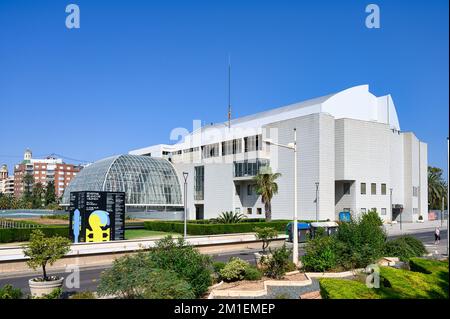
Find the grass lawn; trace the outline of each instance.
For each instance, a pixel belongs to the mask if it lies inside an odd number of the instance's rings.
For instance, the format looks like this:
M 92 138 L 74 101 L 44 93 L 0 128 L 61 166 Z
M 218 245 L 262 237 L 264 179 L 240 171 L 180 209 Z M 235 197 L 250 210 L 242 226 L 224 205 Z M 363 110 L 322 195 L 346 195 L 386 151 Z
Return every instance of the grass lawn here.
M 158 231 L 154 231 L 143 229 L 128 229 L 130 230 L 125 230 L 125 239 L 134 239 L 150 237 L 163 236 L 171 235 L 174 237 L 182 236 L 179 234 L 166 232 Z
M 410 266 L 411 270 L 396 269 L 391 267 L 380 267 L 380 289 L 371 289 L 367 287 L 363 281 L 340 279 L 319 279 L 321 294 L 324 299 L 443 299 L 447 299 L 449 296 L 448 262 L 435 261 L 416 258 L 410 259 Z

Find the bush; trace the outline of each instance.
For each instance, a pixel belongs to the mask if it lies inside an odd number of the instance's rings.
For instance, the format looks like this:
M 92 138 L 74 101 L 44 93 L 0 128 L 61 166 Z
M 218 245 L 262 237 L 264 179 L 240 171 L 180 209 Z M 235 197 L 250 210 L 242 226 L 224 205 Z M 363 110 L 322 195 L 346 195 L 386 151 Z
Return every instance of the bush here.
M 267 249 L 271 241 L 277 237 L 278 233 L 276 229 L 272 227 L 256 227 L 254 228 L 255 234 L 256 232 L 255 237 L 263 242 L 262 249 L 264 253 L 266 249 Z
M 191 286 L 184 280 L 180 278 L 177 273 L 171 270 L 167 270 L 155 268 L 148 254 L 142 253 L 132 256 L 125 256 L 115 260 L 112 267 L 102 273 L 97 291 L 100 296 L 115 296 L 126 299 L 179 299 L 194 298 L 195 296 Z
M 245 215 L 243 215 L 243 214 L 231 211 L 227 212 L 222 212 L 218 217 L 216 220 L 217 223 L 229 224 L 233 224 L 240 223 L 244 218 L 245 220 Z
M 85 291 L 83 292 L 79 292 L 74 294 L 70 296 L 70 299 L 96 299 L 96 297 L 94 293 L 90 291 Z
M 61 299 L 61 297 L 63 293 L 62 288 L 55 288 L 51 293 L 43 295 L 44 296 L 38 297 L 33 297 L 33 299 Z
M 246 272 L 247 268 L 249 268 L 249 263 L 239 258 L 234 257 L 230 259 L 230 260 L 220 272 L 220 275 L 223 280 L 229 282 L 244 280 Z
M 301 257 L 303 267 L 306 271 L 323 272 L 331 269 L 335 269 L 337 265 L 337 257 L 335 251 L 336 241 L 334 237 L 319 237 L 314 239 L 307 242 L 305 250 L 305 255 Z
M 282 278 L 287 271 L 291 270 L 291 264 L 289 259 L 290 257 L 290 250 L 286 248 L 285 244 L 279 248 L 274 250 L 270 250 L 271 254 L 271 257 L 266 256 L 262 256 L 261 260 L 261 264 L 263 265 L 265 275 L 271 278 L 279 279 Z
M 254 227 L 271 227 L 278 231 L 284 231 L 287 221 L 255 222 L 244 222 L 233 224 L 223 224 L 219 223 L 215 224 L 202 223 L 198 222 L 189 222 L 187 225 L 187 232 L 191 235 L 210 235 L 219 234 L 242 233 L 254 232 Z M 144 227 L 149 230 L 158 231 L 177 233 L 183 234 L 184 230 L 184 224 L 179 221 L 144 221 Z
M 21 242 L 29 241 L 32 231 L 37 228 L 29 228 L 17 229 L 11 228 L 13 229 L 0 229 L 0 243 Z M 47 226 L 43 227 L 39 227 L 38 229 L 45 234 L 46 237 L 58 236 L 65 237 L 69 237 L 69 230 L 67 226 Z
M 8 284 L 0 288 L 0 299 L 20 299 L 22 296 L 23 295 L 21 289 L 17 288 L 15 288 L 11 285 Z
M 218 262 L 213 262 L 212 267 L 213 265 L 213 269 L 215 273 L 220 273 L 221 270 L 225 267 L 226 263 L 224 262 L 216 261 Z
M 337 259 L 337 264 L 346 269 L 361 268 L 373 263 L 381 257 L 384 253 L 384 247 L 386 239 L 386 235 L 382 228 L 382 222 L 375 210 L 372 210 L 365 214 L 358 220 L 353 219 L 348 222 L 341 222 L 335 235 L 337 240 L 335 248 Z
M 426 253 L 426 250 L 423 244 L 418 240 L 411 236 L 403 236 L 396 239 L 386 242 L 384 248 L 384 255 L 390 257 L 399 257 L 403 261 L 407 261 L 413 257 L 419 257 Z
M 245 272 L 244 279 L 252 281 L 259 280 L 262 278 L 262 272 L 258 269 L 255 267 L 249 265 L 245 270 Z
M 158 268 L 171 270 L 178 274 L 180 278 L 190 284 L 196 297 L 202 296 L 208 289 L 212 282 L 211 272 L 212 264 L 211 258 L 209 256 L 200 254 L 198 251 L 191 246 L 186 244 L 182 238 L 180 238 L 175 242 L 170 235 L 157 242 L 156 246 L 149 254 L 149 258 L 154 268 Z

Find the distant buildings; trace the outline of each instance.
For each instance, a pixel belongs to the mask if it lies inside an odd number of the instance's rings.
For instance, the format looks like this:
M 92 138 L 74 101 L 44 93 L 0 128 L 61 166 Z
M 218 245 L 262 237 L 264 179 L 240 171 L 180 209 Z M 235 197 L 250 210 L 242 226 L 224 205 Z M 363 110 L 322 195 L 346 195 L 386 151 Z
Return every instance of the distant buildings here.
M 15 197 L 21 197 L 24 191 L 24 177 L 28 174 L 32 176 L 34 185 L 40 183 L 45 187 L 49 182 L 54 181 L 55 193 L 57 197 L 62 196 L 65 188 L 74 177 L 83 168 L 77 165 L 64 163 L 62 159 L 50 156 L 44 159 L 33 159 L 31 150 L 27 149 L 24 154 L 24 158 L 21 163 L 15 165 L 14 170 L 13 185 L 14 183 L 13 192 Z
M 8 169 L 6 165 L 2 165 L 0 169 L 0 193 L 8 195 L 13 195 L 14 193 L 14 178 L 13 176 L 9 176 L 8 171 Z

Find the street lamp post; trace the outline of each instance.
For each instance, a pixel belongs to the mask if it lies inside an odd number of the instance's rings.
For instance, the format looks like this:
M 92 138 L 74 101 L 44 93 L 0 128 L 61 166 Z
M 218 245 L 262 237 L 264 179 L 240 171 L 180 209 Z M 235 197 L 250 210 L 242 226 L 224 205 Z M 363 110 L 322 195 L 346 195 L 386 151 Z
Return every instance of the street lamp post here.
M 449 231 L 449 203 L 450 199 L 449 194 L 450 184 L 449 186 L 450 181 L 450 177 L 449 170 L 450 169 L 449 164 L 449 139 L 447 136 L 447 256 L 449 256 L 449 240 L 450 236 Z
M 274 145 L 276 146 L 293 150 L 294 156 L 294 209 L 292 229 L 293 235 L 293 263 L 298 266 L 298 216 L 297 209 L 298 211 L 297 204 L 297 182 L 298 178 L 297 173 L 297 132 L 295 127 L 294 129 L 294 143 L 290 143 L 287 145 L 276 143 L 269 140 L 264 140 L 265 143 Z
M 392 221 L 393 211 L 392 198 L 393 188 L 390 188 L 390 207 L 391 219 Z
M 319 182 L 317 182 L 315 183 L 316 189 L 316 221 L 317 223 L 319 219 L 318 216 L 318 196 Z
M 184 239 L 188 238 L 187 237 L 187 184 L 188 172 L 183 172 L 184 182 Z

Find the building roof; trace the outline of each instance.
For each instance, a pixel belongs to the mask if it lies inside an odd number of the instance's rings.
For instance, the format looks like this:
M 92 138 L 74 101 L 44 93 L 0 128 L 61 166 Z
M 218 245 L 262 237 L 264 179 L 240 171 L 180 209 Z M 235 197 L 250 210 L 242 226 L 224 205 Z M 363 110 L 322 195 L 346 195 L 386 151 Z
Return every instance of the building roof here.
M 331 115 L 337 119 L 346 118 L 375 122 L 387 124 L 393 129 L 400 130 L 398 118 L 394 103 L 390 95 L 378 97 L 369 92 L 369 85 L 358 85 L 336 93 L 273 109 L 234 119 L 231 120 L 231 129 L 228 128 L 228 122 L 223 122 L 204 126 L 195 130 L 191 133 L 185 136 L 183 142 L 173 145 L 160 144 L 137 150 L 131 151 L 130 154 L 141 154 L 148 150 L 152 150 L 156 147 L 161 149 L 174 150 L 214 143 L 225 140 L 229 140 L 246 136 L 260 134 L 263 126 L 281 121 L 317 113 L 326 113 Z
M 70 192 L 77 191 L 101 191 L 126 192 L 126 204 L 136 206 L 178 206 L 182 204 L 181 199 L 181 191 L 180 186 L 176 172 L 171 163 L 166 160 L 157 158 L 143 156 L 129 155 L 120 155 L 103 159 L 87 166 L 70 182 L 64 193 L 62 201 L 62 205 L 68 205 L 70 201 Z

